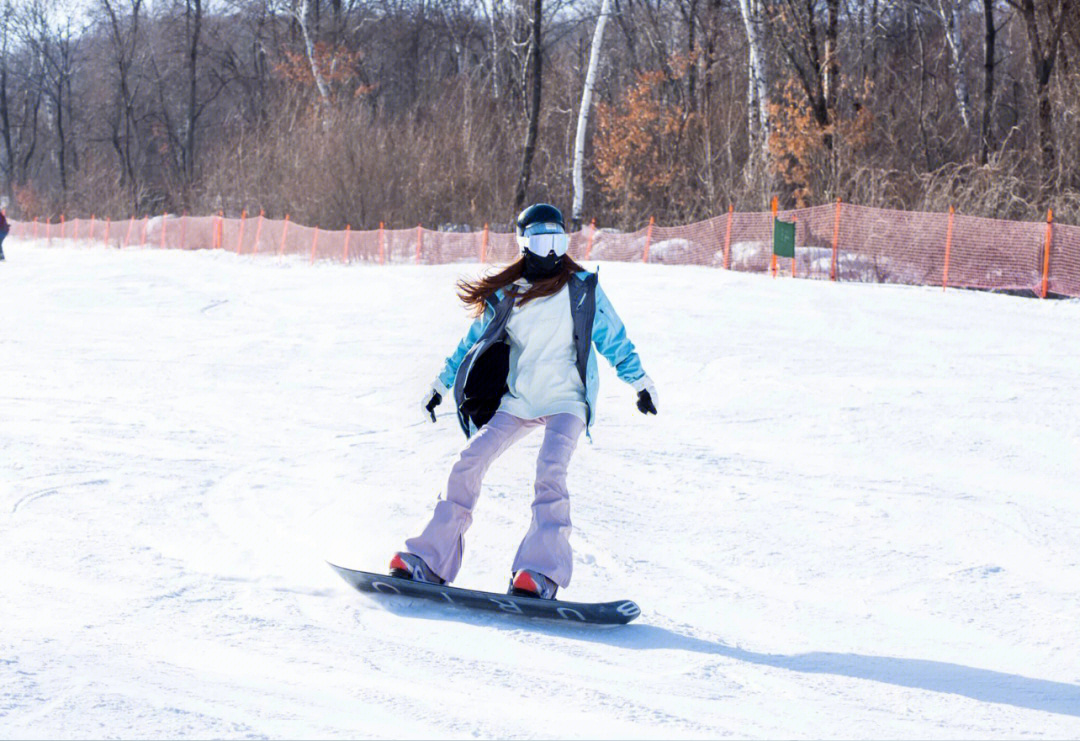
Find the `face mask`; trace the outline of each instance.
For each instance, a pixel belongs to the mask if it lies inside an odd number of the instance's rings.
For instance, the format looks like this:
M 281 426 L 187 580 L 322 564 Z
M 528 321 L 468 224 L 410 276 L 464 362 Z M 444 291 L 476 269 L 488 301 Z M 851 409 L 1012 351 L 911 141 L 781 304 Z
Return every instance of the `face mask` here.
M 534 282 L 555 276 L 563 269 L 563 257 L 552 252 L 542 257 L 526 249 L 523 254 L 524 260 L 523 277 L 530 282 Z

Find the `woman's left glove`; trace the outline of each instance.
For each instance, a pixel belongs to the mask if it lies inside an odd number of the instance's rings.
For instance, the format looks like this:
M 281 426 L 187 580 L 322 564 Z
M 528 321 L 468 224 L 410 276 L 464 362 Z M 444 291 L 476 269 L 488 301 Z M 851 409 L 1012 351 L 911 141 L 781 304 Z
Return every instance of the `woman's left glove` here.
M 434 385 L 426 391 L 422 401 L 423 412 L 425 419 L 429 416 L 432 422 L 436 422 L 436 416 L 434 411 L 437 406 L 442 403 L 443 396 L 438 387 Z M 444 388 L 442 391 L 446 391 Z
M 654 384 L 647 375 L 632 385 L 638 393 L 637 408 L 644 414 L 657 414 L 656 404 L 658 399 L 657 392 Z

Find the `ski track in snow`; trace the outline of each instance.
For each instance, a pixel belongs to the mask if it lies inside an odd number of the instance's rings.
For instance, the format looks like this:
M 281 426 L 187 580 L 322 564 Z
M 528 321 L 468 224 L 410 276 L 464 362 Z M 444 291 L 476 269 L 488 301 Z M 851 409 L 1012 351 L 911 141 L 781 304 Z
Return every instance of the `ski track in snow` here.
M 570 472 L 576 570 L 567 600 L 635 599 L 644 612 L 630 627 L 592 628 L 465 612 L 420 602 L 366 597 L 351 590 L 323 561 L 376 571 L 425 521 L 464 440 L 446 403 L 437 426 L 421 422 L 418 399 L 468 325 L 454 297 L 454 279 L 479 273 L 481 266 L 345 266 L 210 252 L 56 248 L 9 240 L 0 277 L 0 699 L 0 737 L 110 737 L 1073 738 L 1080 736 L 1080 499 L 1080 303 L 919 288 L 796 281 L 692 267 L 603 263 L 601 278 L 659 390 L 659 417 L 639 416 L 631 392 L 604 362 L 594 445 L 581 441 Z M 461 586 L 500 590 L 527 520 L 539 434 L 508 451 L 490 470 L 468 539 Z

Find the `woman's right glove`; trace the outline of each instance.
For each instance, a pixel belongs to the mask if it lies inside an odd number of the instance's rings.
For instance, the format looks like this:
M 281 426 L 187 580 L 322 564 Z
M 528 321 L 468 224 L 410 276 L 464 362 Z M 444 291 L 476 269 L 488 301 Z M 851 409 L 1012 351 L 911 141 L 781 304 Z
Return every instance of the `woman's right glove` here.
M 654 384 L 648 376 L 644 376 L 643 378 L 633 384 L 634 389 L 638 392 L 637 407 L 641 413 L 656 415 L 657 392 Z
M 430 387 L 424 396 L 422 401 L 423 413 L 426 420 L 428 415 L 433 423 L 437 420 L 434 410 L 442 401 L 442 395 L 435 387 Z

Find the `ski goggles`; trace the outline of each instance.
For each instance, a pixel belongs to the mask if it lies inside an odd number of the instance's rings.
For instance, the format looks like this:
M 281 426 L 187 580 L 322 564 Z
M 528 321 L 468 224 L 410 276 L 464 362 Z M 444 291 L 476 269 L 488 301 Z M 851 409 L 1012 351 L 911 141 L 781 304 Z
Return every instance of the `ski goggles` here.
M 527 226 L 518 240 L 521 247 L 538 256 L 544 257 L 553 251 L 559 258 L 566 254 L 569 244 L 569 237 L 558 223 L 549 223 L 539 222 Z

